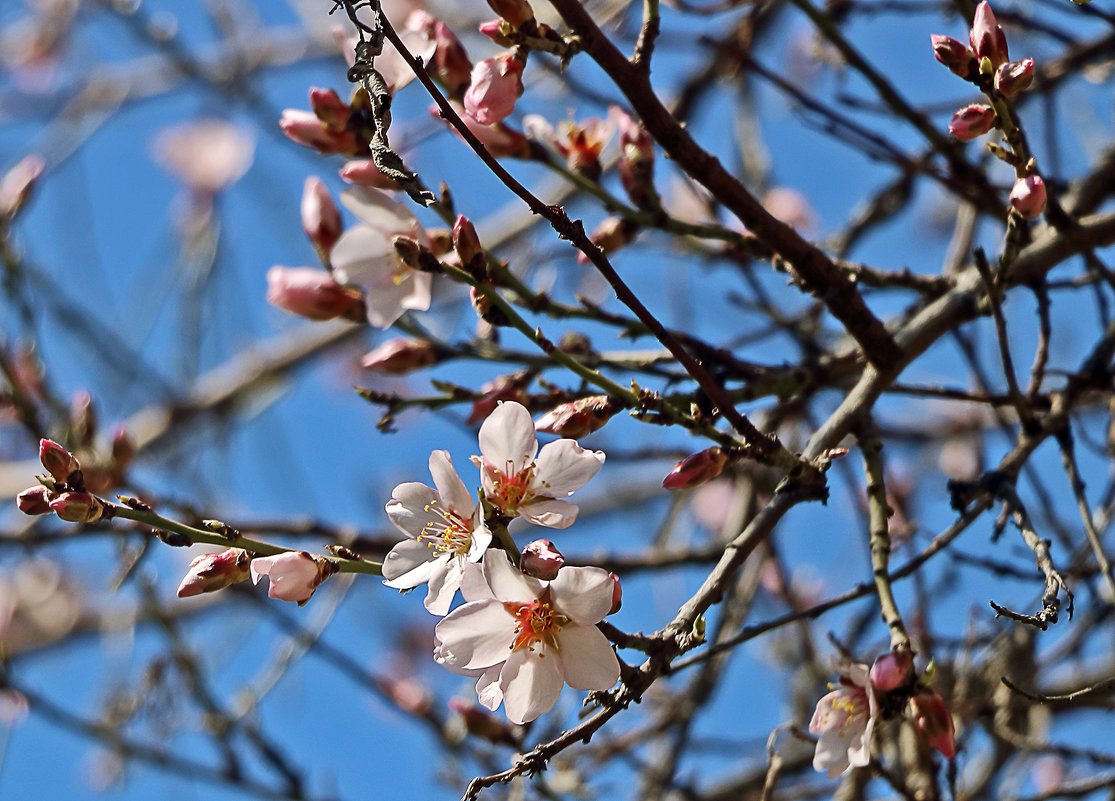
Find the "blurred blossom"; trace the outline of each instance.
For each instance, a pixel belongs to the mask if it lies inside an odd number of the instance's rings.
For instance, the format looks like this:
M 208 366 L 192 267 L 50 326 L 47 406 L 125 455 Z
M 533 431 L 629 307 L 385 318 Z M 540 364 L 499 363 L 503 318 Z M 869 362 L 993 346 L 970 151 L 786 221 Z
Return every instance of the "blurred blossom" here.
M 1016 180 L 1010 195 L 1011 206 L 1023 217 L 1029 219 L 1037 217 L 1044 211 L 1047 200 L 1047 194 L 1043 179 L 1038 175 L 1031 175 Z
M 601 172 L 600 157 L 605 147 L 614 135 L 617 123 L 613 115 L 603 119 L 592 117 L 577 122 L 571 119 L 559 122 L 555 128 L 542 115 L 528 114 L 523 117 L 524 132 L 531 138 L 554 150 L 564 158 L 570 171 L 585 175 L 595 180 L 599 178 Z
M 868 667 L 862 664 L 849 664 L 842 667 L 841 686 L 821 698 L 817 705 L 809 726 L 810 732 L 819 735 L 812 767 L 818 771 L 827 771 L 829 778 L 834 778 L 856 767 L 864 767 L 870 763 L 871 736 L 879 713 L 875 690 L 868 676 Z
M 501 122 L 491 125 L 481 124 L 468 114 L 463 105 L 451 99 L 450 104 L 468 129 L 494 157 L 508 157 L 525 159 L 530 157 L 530 146 L 528 140 L 522 133 L 511 128 Z M 435 105 L 430 107 L 431 116 L 443 120 L 439 108 Z M 455 127 L 445 120 L 455 135 L 460 136 Z
M 698 487 L 690 499 L 690 507 L 698 521 L 712 533 L 719 534 L 727 524 L 730 517 L 734 515 L 736 506 L 739 501 L 739 492 L 731 479 L 717 479 Z
M 1043 795 L 1053 794 L 1063 785 L 1066 775 L 1066 767 L 1064 759 L 1058 756 L 1050 754 L 1044 754 L 1034 759 L 1031 771 L 1031 776 L 1037 792 Z
M 269 269 L 266 277 L 268 282 L 267 301 L 275 307 L 311 320 L 323 321 L 341 317 L 358 321 L 364 317 L 362 295 L 359 290 L 341 286 L 327 270 L 309 267 L 288 267 L 276 265 Z
M 26 156 L 4 174 L 0 181 L 0 217 L 14 217 L 25 205 L 35 185 L 45 168 L 45 160 L 37 153 Z
M 21 725 L 28 717 L 30 709 L 28 699 L 20 692 L 9 689 L 2 689 L 0 693 L 0 726 L 11 729 Z
M 314 176 L 306 178 L 300 209 L 301 218 L 304 231 L 321 258 L 326 262 L 333 246 L 342 234 L 343 226 L 341 215 L 328 189 L 320 179 Z
M 814 226 L 815 222 L 813 210 L 805 196 L 796 190 L 786 187 L 773 187 L 762 197 L 762 204 L 771 215 L 787 225 L 795 228 L 802 232 L 809 232 Z
M 482 125 L 490 125 L 500 121 L 510 115 L 518 98 L 523 93 L 522 76 L 525 63 L 513 53 L 506 53 L 498 57 L 479 62 L 473 67 L 470 83 L 463 102 L 467 114 Z
M 339 172 L 341 178 L 347 183 L 387 190 L 399 189 L 397 181 L 386 176 L 377 168 L 371 159 L 348 160 Z
M 397 338 L 384 342 L 365 355 L 361 361 L 363 368 L 391 375 L 404 375 L 434 365 L 438 359 L 438 349 L 429 342 L 424 340 Z
M 254 158 L 255 142 L 250 133 L 225 120 L 209 119 L 179 125 L 165 130 L 157 136 L 154 145 L 154 159 L 196 193 L 206 195 L 214 194 L 239 180 L 248 170 Z

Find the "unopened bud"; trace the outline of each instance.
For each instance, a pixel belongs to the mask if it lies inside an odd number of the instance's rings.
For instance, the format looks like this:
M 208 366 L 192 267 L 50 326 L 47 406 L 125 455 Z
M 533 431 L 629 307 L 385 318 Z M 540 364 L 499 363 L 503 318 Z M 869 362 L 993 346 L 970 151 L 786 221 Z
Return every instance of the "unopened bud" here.
M 424 340 L 398 338 L 383 343 L 365 355 L 361 362 L 364 368 L 374 371 L 394 375 L 402 375 L 434 365 L 438 360 L 438 349 L 429 342 Z
M 43 466 L 57 482 L 62 484 L 66 483 L 72 473 L 80 469 L 80 465 L 74 456 L 60 444 L 48 439 L 41 439 L 40 444 L 39 458 Z
M 332 89 L 314 87 L 309 90 L 309 97 L 311 108 L 315 116 L 331 131 L 338 132 L 345 130 L 347 126 L 352 113 L 351 107 Z
M 187 597 L 215 591 L 245 580 L 249 578 L 249 565 L 251 560 L 249 554 L 242 549 L 232 548 L 220 553 L 202 554 L 193 560 L 177 591 L 178 597 Z
M 612 216 L 603 220 L 591 236 L 592 242 L 606 255 L 617 251 L 633 241 L 638 230 L 638 225 L 624 218 L 616 216 Z M 582 251 L 577 257 L 578 263 L 589 264 L 590 258 Z
M 439 20 L 435 22 L 433 30 L 435 43 L 435 51 L 432 59 L 435 75 L 447 90 L 450 96 L 459 98 L 469 84 L 473 66 L 465 49 L 458 38 L 444 22 Z
M 79 523 L 92 523 L 100 519 L 104 511 L 104 505 L 99 499 L 87 492 L 65 492 L 49 504 L 51 509 L 64 521 Z
M 470 413 L 466 421 L 468 425 L 476 425 L 486 419 L 493 412 L 500 402 L 511 401 L 526 405 L 528 398 L 524 385 L 529 379 L 522 374 L 500 376 L 482 387 L 483 395 L 473 403 Z
M 343 232 L 343 224 L 340 212 L 324 182 L 314 176 L 306 178 L 300 209 L 303 228 L 311 243 L 323 261 L 327 261 L 329 253 Z
M 966 79 L 973 73 L 975 65 L 975 54 L 966 44 L 952 37 L 933 34 L 931 40 L 935 58 L 955 74 Z
M 86 390 L 77 390 L 71 398 L 70 411 L 72 434 L 75 441 L 81 446 L 87 447 L 91 445 L 98 429 L 98 420 L 97 411 L 91 393 Z
M 488 712 L 475 703 L 457 698 L 452 698 L 449 702 L 450 708 L 460 716 L 464 722 L 466 730 L 471 734 L 494 744 L 502 744 L 517 746 L 518 742 L 507 723 Z
M 543 415 L 535 422 L 535 431 L 553 434 L 566 438 L 577 439 L 601 428 L 620 409 L 608 395 L 597 395 L 562 404 Z
M 17 495 L 17 505 L 20 511 L 27 515 L 40 515 L 52 512 L 50 503 L 55 495 L 45 487 L 40 485 L 26 489 Z
M 498 19 L 489 20 L 482 22 L 478 25 L 479 32 L 489 38 L 497 44 L 503 47 L 510 47 L 515 43 L 511 36 L 515 32 L 513 27 L 505 19 L 497 18 Z
M 130 465 L 135 456 L 135 444 L 125 427 L 119 425 L 114 432 L 111 448 L 111 459 L 114 470 L 123 471 Z
M 908 703 L 908 713 L 914 720 L 916 730 L 921 738 L 947 758 L 955 757 L 954 726 L 951 714 L 941 698 L 931 690 L 924 690 L 911 697 Z
M 877 658 L 870 669 L 870 679 L 875 688 L 884 692 L 888 692 L 904 684 L 910 675 L 913 665 L 913 654 L 908 650 L 886 653 Z
M 354 134 L 350 131 L 333 131 L 327 128 L 312 112 L 295 109 L 285 109 L 282 114 L 279 124 L 282 131 L 288 138 L 297 143 L 316 150 L 323 154 L 341 153 L 347 155 L 355 155 L 365 149 L 358 145 Z
M 512 26 L 517 29 L 525 23 L 534 19 L 534 14 L 528 0 L 488 0 L 488 4 L 494 12 L 507 21 Z
M 339 172 L 341 178 L 347 183 L 387 190 L 392 190 L 400 188 L 398 182 L 384 175 L 375 165 L 371 159 L 348 160 Z
M 25 157 L 0 178 L 0 218 L 14 218 L 25 205 L 35 185 L 45 168 L 45 162 L 42 156 L 34 153 Z
M 493 304 L 491 300 L 482 290 L 475 287 L 469 287 L 470 302 L 479 317 L 490 325 L 498 327 L 507 327 L 510 323 L 505 313 L 497 306 Z
M 1032 84 L 1034 76 L 1034 62 L 1031 57 L 1020 61 L 1008 62 L 1001 65 L 995 73 L 994 82 L 995 89 L 1006 97 L 1010 98 L 1027 89 Z
M 991 129 L 995 120 L 995 112 L 990 106 L 979 104 L 974 104 L 958 110 L 953 116 L 949 124 L 949 132 L 962 141 L 969 141 L 985 134 Z
M 610 615 L 619 611 L 622 605 L 622 590 L 620 581 L 618 575 L 613 572 L 609 574 L 613 582 L 612 595 L 612 605 L 608 614 Z
M 988 3 L 984 0 L 978 4 L 975 13 L 969 39 L 972 49 L 979 60 L 988 59 L 992 67 L 996 68 L 1005 62 L 1009 60 L 1008 49 L 1005 33 L 999 25 Z
M 716 445 L 707 449 L 691 455 L 676 464 L 673 470 L 663 481 L 663 487 L 670 490 L 696 487 L 720 475 L 728 461 L 728 457 L 725 451 Z
M 452 235 L 453 245 L 463 266 L 467 268 L 474 267 L 483 268 L 483 249 L 479 241 L 477 233 L 471 221 L 462 215 L 458 215 L 453 228 Z
M 550 581 L 556 578 L 559 570 L 564 564 L 564 558 L 549 539 L 538 539 L 525 546 L 522 552 L 520 562 L 520 569 L 524 574 L 541 580 Z
M 1021 216 L 1027 219 L 1035 218 L 1043 212 L 1047 201 L 1047 194 L 1043 179 L 1038 174 L 1017 179 L 1010 194 L 1010 204 Z
M 268 288 L 267 301 L 272 305 L 291 313 L 313 320 L 327 320 L 342 317 L 356 321 L 363 319 L 364 305 L 362 293 L 357 290 L 342 286 L 326 271 L 308 267 L 296 267 L 274 266 L 267 273 Z

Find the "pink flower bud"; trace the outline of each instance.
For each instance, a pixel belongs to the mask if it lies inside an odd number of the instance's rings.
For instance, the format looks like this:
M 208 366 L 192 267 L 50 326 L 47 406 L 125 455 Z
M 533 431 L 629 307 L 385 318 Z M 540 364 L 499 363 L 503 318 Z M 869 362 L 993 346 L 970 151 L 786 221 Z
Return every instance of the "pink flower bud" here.
M 14 218 L 26 203 L 35 185 L 45 168 L 45 162 L 42 156 L 34 153 L 25 157 L 3 175 L 0 179 L 0 218 Z
M 1035 218 L 1043 212 L 1047 199 L 1047 194 L 1043 179 L 1037 175 L 1033 175 L 1017 179 L 1010 194 L 1010 202 L 1013 208 L 1023 217 L 1027 219 Z
M 309 90 L 310 105 L 314 115 L 331 131 L 340 132 L 345 130 L 352 114 L 351 106 L 347 103 L 332 89 L 314 87 Z
M 494 157 L 508 157 L 526 159 L 531 157 L 530 144 L 523 134 L 501 123 L 486 125 L 477 122 L 457 101 L 449 101 L 468 129 Z M 441 118 L 438 106 L 430 106 L 430 114 L 436 118 Z M 454 134 L 458 135 L 456 128 L 452 128 Z
M 267 301 L 272 305 L 285 311 L 313 320 L 326 320 L 343 317 L 357 321 L 363 319 L 363 300 L 360 291 L 341 286 L 328 272 L 315 268 L 274 266 L 267 273 L 268 288 Z
M 503 47 L 509 47 L 513 45 L 515 41 L 510 37 L 514 31 L 513 27 L 505 20 L 499 18 L 482 22 L 478 26 L 478 31 L 482 34 L 488 37 L 497 44 Z
M 399 189 L 398 182 L 381 173 L 371 159 L 348 160 L 339 172 L 341 178 L 347 183 L 387 190 Z
M 382 681 L 387 694 L 394 703 L 402 710 L 410 714 L 423 717 L 429 713 L 433 705 L 433 695 L 428 689 L 415 679 L 407 677 L 403 678 L 384 677 Z
M 50 503 L 54 496 L 46 487 L 40 485 L 26 489 L 17 495 L 17 505 L 20 511 L 27 515 L 42 515 L 52 511 Z
M 510 52 L 499 57 L 478 62 L 471 71 L 470 85 L 464 96 L 464 106 L 468 115 L 481 124 L 488 125 L 499 122 L 511 114 L 516 101 L 523 91 L 521 79 L 525 63 Z
M 913 664 L 913 655 L 908 651 L 892 652 L 877 657 L 869 672 L 870 679 L 875 688 L 884 692 L 888 692 L 904 684 L 910 675 Z
M 470 82 L 473 67 L 465 49 L 457 37 L 444 22 L 436 20 L 433 29 L 435 48 L 432 61 L 435 68 L 435 75 L 451 96 L 459 97 Z
M 249 554 L 241 549 L 232 548 L 220 553 L 209 553 L 200 555 L 193 560 L 177 591 L 178 597 L 188 597 L 215 591 L 245 580 L 249 578 L 249 564 L 251 560 Z
M 553 434 L 566 438 L 577 439 L 601 428 L 619 409 L 608 396 L 597 395 L 562 404 L 543 415 L 535 423 L 535 431 Z
M 452 231 L 452 242 L 462 265 L 467 267 L 473 264 L 474 260 L 479 260 L 476 266 L 483 267 L 483 249 L 474 226 L 464 215 L 458 215 Z
M 913 718 L 918 734 L 932 747 L 937 750 L 948 759 L 955 757 L 954 726 L 951 714 L 942 700 L 931 690 L 923 690 L 909 699 L 908 706 L 908 714 Z
M 973 73 L 975 54 L 966 44 L 952 37 L 933 34 L 931 38 L 935 58 L 955 74 L 966 79 Z
M 525 546 L 521 554 L 520 569 L 524 574 L 549 582 L 557 577 L 559 569 L 564 565 L 564 558 L 549 539 L 538 539 Z
M 449 700 L 450 709 L 461 716 L 468 733 L 492 743 L 518 746 L 519 742 L 514 736 L 507 723 L 486 711 L 477 704 L 456 697 Z
M 347 155 L 355 155 L 362 150 L 357 145 L 355 135 L 350 131 L 330 131 L 312 112 L 296 109 L 285 109 L 282 114 L 279 124 L 284 134 L 293 141 L 304 146 L 312 148 L 323 154 L 343 153 Z
M 998 23 L 988 3 L 984 0 L 980 2 L 976 9 L 970 34 L 970 43 L 978 59 L 989 59 L 993 68 L 997 68 L 1001 64 L 1009 60 L 1007 43 L 1004 32 Z
M 306 179 L 301 204 L 301 215 L 303 228 L 313 246 L 323 258 L 327 258 L 330 251 L 343 232 L 343 224 L 341 215 L 327 187 L 319 178 L 312 176 Z
M 663 487 L 670 490 L 696 487 L 719 476 L 728 461 L 728 457 L 724 450 L 716 446 L 693 454 L 678 462 L 672 471 L 663 481 Z
M 51 440 L 41 438 L 40 445 L 39 458 L 43 466 L 58 483 L 66 483 L 72 473 L 80 469 L 78 461 L 61 445 Z
M 622 589 L 618 575 L 613 572 L 609 574 L 613 581 L 612 596 L 612 605 L 608 614 L 610 615 L 619 611 L 622 605 Z
M 380 345 L 365 355 L 361 361 L 364 368 L 374 371 L 394 375 L 402 375 L 434 365 L 438 360 L 438 350 L 430 343 L 423 340 L 397 338 L 390 340 Z
M 987 133 L 993 125 L 995 118 L 994 110 L 990 106 L 979 104 L 974 104 L 958 110 L 953 116 L 949 124 L 949 132 L 962 141 L 969 141 Z
M 72 435 L 75 441 L 81 446 L 87 446 L 91 445 L 98 428 L 97 410 L 90 392 L 82 389 L 75 392 L 71 399 L 70 412 Z
M 510 23 L 513 28 L 517 29 L 526 23 L 534 19 L 534 14 L 528 0 L 488 0 L 488 4 L 494 12 Z
M 638 231 L 638 226 L 625 218 L 612 216 L 603 220 L 592 234 L 591 239 L 604 254 L 611 254 L 621 249 L 633 241 Z M 578 264 L 588 264 L 592 260 L 582 251 L 577 257 Z
M 1027 89 L 1032 84 L 1034 76 L 1034 61 L 1030 58 L 1019 61 L 1007 62 L 1001 65 L 995 73 L 994 82 L 995 89 L 1006 97 L 1010 98 Z
M 475 425 L 487 419 L 501 402 L 510 401 L 526 405 L 528 400 L 524 387 L 524 379 L 522 375 L 501 376 L 491 382 L 486 383 L 482 388 L 483 395 L 474 402 L 469 415 L 466 421 L 468 425 Z
M 312 597 L 317 587 L 324 579 L 324 569 L 325 562 L 305 552 L 285 552 L 280 554 L 266 557 L 256 557 L 250 561 L 250 574 L 254 584 L 258 584 L 262 576 L 268 576 L 270 582 L 268 594 L 270 598 L 303 604 Z
M 104 511 L 104 505 L 99 499 L 87 492 L 65 492 L 50 503 L 50 507 L 63 521 L 79 523 L 92 523 L 100 519 Z

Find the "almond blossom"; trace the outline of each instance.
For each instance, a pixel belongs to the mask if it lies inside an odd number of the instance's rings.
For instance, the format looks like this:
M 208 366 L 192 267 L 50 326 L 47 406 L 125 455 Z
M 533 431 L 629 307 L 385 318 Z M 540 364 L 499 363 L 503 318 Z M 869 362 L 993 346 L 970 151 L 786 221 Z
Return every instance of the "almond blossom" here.
M 368 289 L 366 297 L 367 317 L 371 324 L 381 328 L 389 328 L 406 310 L 424 310 L 429 308 L 431 300 L 431 275 L 412 269 L 403 263 L 393 244 L 394 237 L 405 236 L 426 244 L 428 238 L 422 226 L 410 211 L 381 191 L 367 187 L 353 187 L 342 194 L 342 203 L 362 221 L 345 232 L 333 247 L 330 255 L 334 274 L 338 281 L 363 285 Z
M 820 735 L 813 760 L 814 770 L 827 771 L 829 778 L 834 778 L 854 767 L 864 767 L 870 763 L 870 743 L 878 712 L 878 706 L 874 687 L 869 677 L 869 668 L 861 663 L 842 666 L 842 686 L 820 698 L 809 726 L 809 731 Z
M 480 674 L 476 687 L 481 705 L 494 711 L 502 702 L 509 720 L 520 725 L 533 720 L 553 708 L 564 685 L 583 690 L 607 690 L 619 679 L 619 662 L 606 637 L 596 626 L 613 608 L 613 578 L 608 572 L 596 567 L 562 567 L 553 582 L 531 578 L 516 569 L 502 550 L 490 550 L 480 566 L 468 564 L 461 591 L 467 601 L 437 624 L 435 660 L 463 676 Z
M 482 485 L 486 498 L 508 516 L 520 515 L 531 523 L 563 530 L 573 524 L 579 510 L 575 504 L 561 499 L 570 495 L 594 476 L 605 462 L 605 453 L 584 449 L 571 439 L 563 439 L 549 443 L 539 451 L 534 424 L 527 409 L 517 402 L 509 401 L 498 405 L 478 431 L 481 456 L 471 459 L 481 470 Z
M 269 577 L 269 598 L 303 604 L 312 597 L 317 588 L 326 577 L 327 562 L 304 552 L 290 551 L 266 557 L 256 557 L 251 560 L 249 569 L 253 584 L 258 584 L 263 576 Z
M 384 560 L 382 570 L 386 586 L 405 591 L 427 583 L 428 591 L 424 605 L 434 615 L 445 615 L 461 582 L 466 563 L 479 561 L 492 540 L 492 534 L 482 520 L 481 510 L 454 469 L 448 451 L 436 450 L 431 453 L 429 466 L 436 490 L 415 481 L 401 484 L 395 488 L 385 509 L 393 523 L 409 538 L 393 547 Z

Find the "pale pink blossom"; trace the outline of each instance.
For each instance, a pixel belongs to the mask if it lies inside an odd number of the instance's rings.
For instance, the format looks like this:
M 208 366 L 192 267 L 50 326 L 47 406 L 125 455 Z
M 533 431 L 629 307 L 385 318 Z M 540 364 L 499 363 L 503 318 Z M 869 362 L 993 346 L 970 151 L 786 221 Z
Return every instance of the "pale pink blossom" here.
M 310 267 L 288 267 L 275 265 L 267 273 L 268 290 L 266 298 L 270 304 L 285 311 L 313 320 L 327 320 L 342 317 L 359 319 L 362 314 L 362 299 L 360 291 L 340 285 L 328 271 Z
M 466 675 L 480 675 L 476 686 L 480 703 L 491 711 L 503 703 L 509 721 L 522 724 L 533 720 L 553 708 L 564 685 L 581 690 L 607 690 L 619 679 L 619 663 L 608 641 L 595 625 L 607 615 L 613 603 L 613 579 L 605 570 L 593 567 L 563 567 L 555 580 L 548 582 L 527 576 L 512 565 L 505 552 L 493 549 L 486 554 L 482 567 L 470 564 L 461 588 L 466 602 L 437 624 L 435 659 L 453 671 Z
M 366 150 L 367 146 L 366 142 L 358 143 L 354 133 L 349 130 L 332 130 L 311 111 L 299 109 L 284 109 L 279 122 L 281 130 L 288 138 L 297 143 L 314 149 L 323 154 L 341 153 L 347 155 L 355 155 Z
M 271 556 L 253 558 L 250 564 L 250 573 L 254 584 L 258 584 L 263 576 L 267 576 L 270 582 L 268 594 L 270 598 L 303 604 L 312 597 L 318 585 L 324 580 L 323 561 L 305 552 L 290 551 Z
M 864 767 L 870 763 L 870 743 L 878 712 L 875 690 L 870 680 L 868 666 L 861 664 L 849 664 L 842 668 L 842 686 L 821 698 L 817 705 L 809 726 L 810 732 L 820 735 L 813 760 L 814 770 L 827 771 L 829 778 L 833 778 L 855 767 Z
M 450 104 L 468 129 L 494 157 L 508 157 L 525 159 L 530 157 L 530 144 L 522 133 L 500 122 L 490 125 L 481 124 L 468 114 L 463 106 L 455 100 L 449 100 Z M 435 104 L 430 107 L 430 115 L 442 120 L 440 109 Z M 449 125 L 455 135 L 461 137 L 456 128 Z
M 523 117 L 524 132 L 530 137 L 554 150 L 564 158 L 569 169 L 595 178 L 599 177 L 601 169 L 599 161 L 602 152 L 615 133 L 617 122 L 615 116 L 610 114 L 606 119 L 591 117 L 578 122 L 571 119 L 559 122 L 555 127 L 539 114 L 528 114 Z
M 533 422 L 526 408 L 517 402 L 505 402 L 497 407 L 482 425 L 479 434 L 480 456 L 471 459 L 480 468 L 483 490 L 489 501 L 507 515 L 520 515 L 533 524 L 562 529 L 572 525 L 578 513 L 578 507 L 564 499 L 586 483 L 598 472 L 605 460 L 604 452 L 584 449 L 571 439 L 562 439 L 547 444 L 539 451 Z
M 425 231 L 411 212 L 381 191 L 366 187 L 354 187 L 342 193 L 342 203 L 362 221 L 345 231 L 330 253 L 336 278 L 343 283 L 358 284 L 367 287 L 366 302 L 369 323 L 386 329 L 408 310 L 424 310 L 429 308 L 431 300 L 431 276 L 404 265 L 392 241 L 398 236 L 410 237 L 422 244 L 429 242 Z
M 13 217 L 22 209 L 45 168 L 45 161 L 41 155 L 29 154 L 4 173 L 0 181 L 0 217 Z
M 237 181 L 247 172 L 254 158 L 255 142 L 251 134 L 229 122 L 212 119 L 183 124 L 164 131 L 155 139 L 154 152 L 156 160 L 194 191 L 203 194 L 213 194 Z
M 407 18 L 405 26 L 398 32 L 401 40 L 408 51 L 425 64 L 429 64 L 438 46 L 434 26 L 435 20 L 425 10 L 415 9 Z M 416 75 L 393 44 L 385 40 L 382 53 L 375 58 L 375 66 L 393 94 L 408 85 L 415 79 Z
M 200 555 L 192 561 L 177 591 L 178 597 L 188 597 L 218 590 L 247 579 L 250 574 L 249 567 L 250 555 L 242 549 L 231 548 L 219 553 L 208 553 Z
M 523 548 L 520 559 L 520 568 L 525 575 L 548 581 L 555 579 L 560 569 L 564 564 L 564 557 L 549 539 L 539 539 L 533 541 Z
M 524 63 L 513 54 L 506 53 L 498 57 L 484 60 L 473 66 L 470 85 L 464 96 L 464 106 L 468 115 L 483 125 L 490 125 L 500 121 L 510 115 L 518 98 L 523 93 L 522 76 Z
M 1043 179 L 1037 175 L 1033 175 L 1017 179 L 1011 191 L 1009 200 L 1013 208 L 1023 217 L 1029 219 L 1036 217 L 1044 211 L 1047 200 L 1047 194 Z
M 480 561 L 493 536 L 482 520 L 482 510 L 455 471 L 448 451 L 436 450 L 431 453 L 429 466 L 436 490 L 415 481 L 401 484 L 394 489 L 386 510 L 391 520 L 408 538 L 392 548 L 383 562 L 384 585 L 406 591 L 427 583 L 428 590 L 424 605 L 434 615 L 445 615 L 460 584 L 466 563 Z

